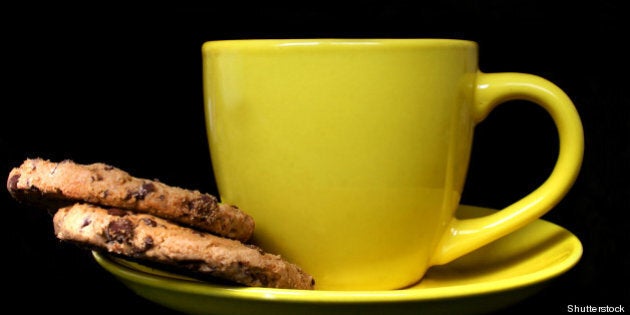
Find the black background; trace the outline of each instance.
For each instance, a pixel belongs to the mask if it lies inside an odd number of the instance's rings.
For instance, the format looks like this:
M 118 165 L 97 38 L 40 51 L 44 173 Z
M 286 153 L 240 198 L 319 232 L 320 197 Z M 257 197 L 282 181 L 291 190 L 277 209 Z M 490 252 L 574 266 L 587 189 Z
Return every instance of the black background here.
M 544 218 L 575 233 L 583 243 L 584 253 L 579 263 L 535 296 L 505 311 L 510 314 L 535 312 L 565 313 L 568 305 L 629 305 L 628 220 L 629 133 L 628 60 L 626 20 L 620 1 L 586 1 L 561 4 L 548 1 L 443 1 L 433 4 L 404 5 L 394 2 L 353 6 L 316 4 L 284 5 L 239 3 L 203 8 L 158 8 L 144 9 L 92 7 L 22 6 L 2 10 L 2 103 L 0 111 L 0 166 L 5 174 L 28 157 L 42 157 L 54 160 L 70 159 L 85 163 L 100 161 L 115 165 L 141 177 L 156 178 L 169 184 L 215 193 L 203 115 L 200 46 L 206 40 L 248 38 L 337 37 L 431 37 L 471 39 L 480 44 L 480 69 L 485 72 L 517 71 L 537 74 L 554 82 L 572 98 L 581 116 L 585 133 L 585 155 L 581 174 L 567 197 Z M 89 311 L 140 311 L 167 314 L 171 312 L 135 295 L 96 264 L 87 251 L 57 242 L 52 233 L 50 214 L 15 203 L 4 189 L 1 193 L 4 288 L 3 307 L 17 307 L 23 311 L 47 309 L 79 314 Z M 529 103 L 514 101 L 496 109 L 476 129 L 471 167 L 462 203 L 501 208 L 535 188 L 548 176 L 557 155 L 558 142 L 552 121 L 543 110 Z

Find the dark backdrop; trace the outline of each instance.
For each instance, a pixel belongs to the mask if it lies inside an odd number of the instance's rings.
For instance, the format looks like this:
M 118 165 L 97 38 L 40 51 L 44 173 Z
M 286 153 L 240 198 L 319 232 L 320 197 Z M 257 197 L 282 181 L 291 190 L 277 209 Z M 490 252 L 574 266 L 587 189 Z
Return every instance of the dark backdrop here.
M 366 4 L 344 7 L 317 4 L 253 6 L 245 3 L 205 8 L 156 8 L 152 9 L 36 7 L 5 8 L 2 14 L 2 103 L 0 111 L 0 166 L 5 175 L 26 158 L 39 156 L 53 160 L 70 159 L 86 163 L 100 161 L 116 165 L 139 177 L 157 178 L 169 184 L 216 193 L 204 127 L 200 47 L 204 41 L 218 39 L 314 37 L 431 37 L 471 39 L 480 43 L 480 69 L 485 72 L 519 71 L 541 75 L 563 88 L 575 103 L 584 123 L 586 147 L 582 171 L 570 194 L 544 218 L 577 234 L 584 246 L 584 255 L 575 267 L 558 278 L 537 295 L 511 308 L 507 313 L 542 311 L 564 313 L 569 305 L 630 305 L 628 283 L 628 193 L 629 125 L 627 34 L 623 32 L 626 21 L 620 2 L 605 0 L 556 5 L 548 1 L 442 1 L 437 4 Z M 95 263 L 87 251 L 58 243 L 53 235 L 50 216 L 42 211 L 15 203 L 4 189 L 0 193 L 5 287 L 4 304 L 26 311 L 40 309 L 43 299 L 54 303 L 43 307 L 79 314 L 95 306 L 102 311 L 137 310 L 163 315 L 170 312 L 134 295 Z M 522 101 L 498 108 L 477 128 L 469 177 L 463 203 L 500 208 L 522 196 L 547 178 L 557 155 L 557 140 L 551 119 L 538 107 Z

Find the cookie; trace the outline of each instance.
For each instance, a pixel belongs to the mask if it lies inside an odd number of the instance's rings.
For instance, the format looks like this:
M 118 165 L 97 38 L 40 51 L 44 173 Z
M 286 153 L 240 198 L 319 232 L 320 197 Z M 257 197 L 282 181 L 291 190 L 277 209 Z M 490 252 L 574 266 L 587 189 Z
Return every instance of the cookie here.
M 248 286 L 295 289 L 314 289 L 314 278 L 300 268 L 277 255 L 267 253 L 258 247 L 178 225 L 167 220 L 148 214 L 113 208 L 108 209 L 90 204 L 77 203 L 71 206 L 60 208 L 53 217 L 55 235 L 61 240 L 66 241 L 140 261 L 162 264 L 191 274 L 211 276 Z
M 52 210 L 78 202 L 84 202 L 98 205 L 122 208 L 150 214 L 205 231 L 245 242 L 252 236 L 255 226 L 253 218 L 235 206 L 219 203 L 215 196 L 195 190 L 191 190 L 167 185 L 159 181 L 135 177 L 120 169 L 103 163 L 81 164 L 68 160 L 53 162 L 39 158 L 25 160 L 20 166 L 12 169 L 7 180 L 7 188 L 13 197 L 19 201 L 31 203 L 38 206 L 45 206 Z

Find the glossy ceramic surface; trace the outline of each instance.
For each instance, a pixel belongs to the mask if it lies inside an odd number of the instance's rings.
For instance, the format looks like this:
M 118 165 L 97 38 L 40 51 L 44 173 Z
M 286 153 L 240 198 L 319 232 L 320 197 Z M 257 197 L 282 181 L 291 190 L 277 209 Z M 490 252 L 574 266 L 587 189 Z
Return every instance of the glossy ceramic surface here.
M 255 241 L 263 247 L 301 265 L 318 279 L 319 289 L 352 290 L 386 290 L 410 285 L 420 279 L 428 267 L 445 263 L 509 233 L 542 216 L 564 196 L 577 176 L 582 158 L 582 126 L 571 100 L 554 84 L 537 76 L 514 73 L 488 74 L 479 72 L 477 44 L 471 41 L 439 39 L 286 39 L 282 40 L 235 40 L 207 42 L 202 46 L 207 128 L 213 167 L 222 202 L 237 205 L 256 219 Z M 497 105 L 514 98 L 530 100 L 546 109 L 558 126 L 560 147 L 557 165 L 548 180 L 530 194 L 489 217 L 472 220 L 453 220 L 453 214 L 459 202 L 468 166 L 474 127 Z
M 196 280 L 94 252 L 96 261 L 139 295 L 154 302 L 175 310 L 197 314 L 383 314 L 476 314 L 493 311 L 520 301 L 541 290 L 548 281 L 572 268 L 581 258 L 582 246 L 578 238 L 564 228 L 543 220 L 536 220 L 522 229 L 443 266 L 432 267 L 421 282 L 404 289 L 377 291 L 318 291 L 275 289 L 231 286 L 200 282 Z M 458 217 L 469 218 L 495 213 L 490 209 L 462 205 L 458 210 Z

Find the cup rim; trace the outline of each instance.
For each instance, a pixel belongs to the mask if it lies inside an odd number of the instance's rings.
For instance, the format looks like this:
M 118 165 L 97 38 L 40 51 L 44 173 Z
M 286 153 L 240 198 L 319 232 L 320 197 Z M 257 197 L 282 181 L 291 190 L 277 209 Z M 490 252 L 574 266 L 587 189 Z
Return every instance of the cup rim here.
M 364 49 L 368 47 L 454 47 L 471 47 L 475 48 L 479 45 L 475 41 L 463 39 L 443 38 L 273 38 L 271 39 L 229 39 L 213 40 L 207 41 L 202 44 L 202 50 L 206 52 L 217 50 L 246 49 L 281 49 L 293 48 L 297 49 L 304 48 L 311 49 L 349 48 L 354 47 Z

